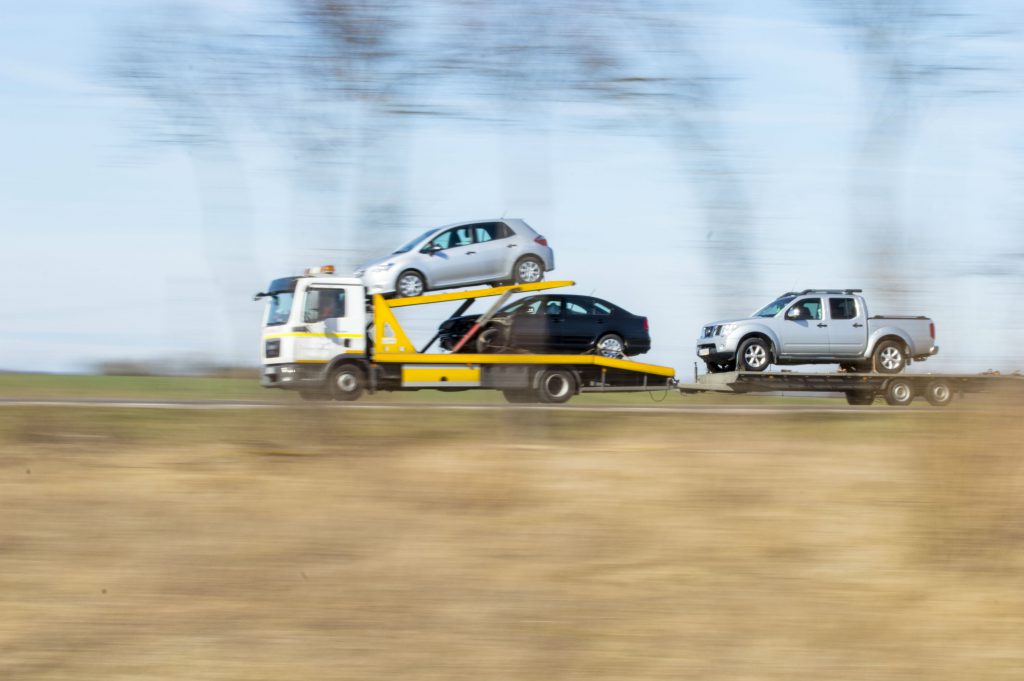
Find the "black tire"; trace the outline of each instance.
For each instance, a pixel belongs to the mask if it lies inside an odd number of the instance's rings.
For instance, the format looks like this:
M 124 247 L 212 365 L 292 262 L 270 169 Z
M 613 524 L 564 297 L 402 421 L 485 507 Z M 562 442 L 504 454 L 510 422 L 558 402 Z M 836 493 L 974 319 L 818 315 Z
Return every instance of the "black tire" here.
M 500 353 L 507 349 L 508 329 L 501 325 L 489 325 L 477 332 L 476 338 L 474 339 L 477 352 L 482 353 Z
M 870 371 L 870 365 L 863 362 L 847 362 L 845 363 L 840 363 L 839 368 L 841 372 L 852 373 L 862 373 Z
M 933 406 L 947 406 L 952 402 L 953 396 L 953 391 L 949 384 L 945 381 L 939 380 L 933 380 L 926 386 L 924 395 L 927 401 Z
M 740 370 L 756 372 L 764 371 L 772 363 L 772 353 L 770 344 L 762 338 L 754 337 L 743 341 L 738 348 L 736 359 L 736 365 Z
M 619 359 L 627 356 L 625 342 L 622 337 L 617 334 L 609 333 L 601 336 L 596 342 L 594 346 L 594 351 L 599 355 L 606 357 Z
M 536 395 L 540 402 L 551 404 L 559 404 L 567 402 L 576 392 L 577 382 L 572 372 L 564 369 L 548 369 L 540 374 L 536 391 Z
M 304 389 L 299 391 L 300 398 L 304 401 L 325 401 L 331 399 L 331 395 L 328 391 L 320 389 Z
M 875 399 L 875 394 L 871 392 L 861 391 L 847 391 L 845 394 L 846 400 L 849 405 L 856 406 L 867 406 L 872 404 Z
M 735 371 L 735 364 L 732 362 L 706 362 L 707 373 L 722 373 L 731 371 Z
M 414 270 L 406 270 L 400 274 L 396 281 L 395 297 L 413 297 L 421 295 L 427 291 L 426 282 L 422 274 Z
M 513 267 L 512 280 L 515 284 L 534 283 L 543 281 L 544 277 L 544 265 L 536 256 L 526 256 L 519 259 Z
M 515 404 L 537 403 L 537 397 L 535 393 L 528 389 L 507 389 L 502 391 L 504 397 L 507 402 Z
M 914 400 L 914 392 L 912 383 L 908 379 L 899 378 L 890 380 L 887 384 L 885 390 L 885 401 L 891 406 L 907 406 Z
M 875 371 L 886 374 L 898 374 L 907 366 L 907 356 L 905 348 L 901 341 L 889 340 L 884 340 L 877 345 L 872 355 L 872 364 Z
M 353 401 L 359 398 L 365 390 L 366 378 L 362 368 L 354 364 L 342 364 L 332 370 L 330 376 L 330 393 L 333 399 L 340 401 Z

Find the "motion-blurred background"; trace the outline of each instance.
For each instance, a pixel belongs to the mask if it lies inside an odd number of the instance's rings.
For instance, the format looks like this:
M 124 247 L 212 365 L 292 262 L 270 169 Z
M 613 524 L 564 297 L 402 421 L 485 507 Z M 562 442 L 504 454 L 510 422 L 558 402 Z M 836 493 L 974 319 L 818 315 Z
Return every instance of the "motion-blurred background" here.
M 480 1 L 206 0 L 155 1 L 89 0 L 10 5 L 0 20 L 0 223 L 5 238 L 0 260 L 9 302 L 0 337 L 0 369 L 75 372 L 149 366 L 172 370 L 255 366 L 260 310 L 249 298 L 270 279 L 326 262 L 346 271 L 429 227 L 458 220 L 504 216 L 524 218 L 549 239 L 558 257 L 554 277 L 575 279 L 578 292 L 604 296 L 650 319 L 655 346 L 646 359 L 683 368 L 693 363 L 693 339 L 703 321 L 746 314 L 784 290 L 809 287 L 863 287 L 876 312 L 935 317 L 941 354 L 923 367 L 929 370 L 1018 369 L 1023 326 L 1017 304 L 1024 276 L 1024 46 L 1020 8 L 1015 2 L 776 0 L 741 2 Z M 429 335 L 437 321 L 412 322 L 413 331 Z

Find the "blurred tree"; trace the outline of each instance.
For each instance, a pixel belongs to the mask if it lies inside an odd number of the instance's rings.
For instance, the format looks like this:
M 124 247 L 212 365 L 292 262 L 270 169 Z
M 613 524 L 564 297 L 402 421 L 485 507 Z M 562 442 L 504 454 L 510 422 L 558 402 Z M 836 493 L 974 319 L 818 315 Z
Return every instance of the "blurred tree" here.
M 857 160 L 853 163 L 852 210 L 853 239 L 858 247 L 865 274 L 877 300 L 896 307 L 906 306 L 909 283 L 918 280 L 908 253 L 910 244 L 915 242 L 907 233 L 901 200 L 905 155 L 922 111 L 933 97 L 941 93 L 939 86 L 951 85 L 951 75 L 976 74 L 987 69 L 966 48 L 967 41 L 987 35 L 973 26 L 971 15 L 953 12 L 948 0 L 813 0 L 829 22 L 840 28 L 858 57 L 862 76 L 866 121 Z M 945 94 L 974 94 L 983 89 L 977 82 L 965 88 L 955 84 L 945 89 Z M 933 267 L 922 267 L 921 271 L 932 271 Z

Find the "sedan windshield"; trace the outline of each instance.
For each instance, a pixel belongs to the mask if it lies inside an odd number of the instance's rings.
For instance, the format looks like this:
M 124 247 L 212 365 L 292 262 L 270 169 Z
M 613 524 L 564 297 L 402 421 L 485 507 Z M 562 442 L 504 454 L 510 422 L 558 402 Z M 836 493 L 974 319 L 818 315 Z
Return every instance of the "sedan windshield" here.
M 431 235 L 437 232 L 437 228 L 427 231 L 409 242 L 391 254 L 399 254 L 406 253 L 413 249 L 416 245 Z
M 757 311 L 753 316 L 758 317 L 774 317 L 796 297 L 794 296 L 783 296 Z

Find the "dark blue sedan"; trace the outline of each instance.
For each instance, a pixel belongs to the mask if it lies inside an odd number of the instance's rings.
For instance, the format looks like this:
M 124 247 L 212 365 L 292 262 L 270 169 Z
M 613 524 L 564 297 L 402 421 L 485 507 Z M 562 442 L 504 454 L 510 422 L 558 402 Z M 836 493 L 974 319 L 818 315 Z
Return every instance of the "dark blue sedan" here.
M 514 301 L 503 308 L 461 348 L 460 352 L 513 352 L 519 350 L 534 352 L 565 353 L 595 353 L 609 357 L 633 356 L 648 352 L 650 348 L 648 318 L 632 314 L 604 300 L 587 296 L 549 294 L 531 296 Z M 480 314 L 448 318 L 439 328 L 438 339 L 443 348 L 451 351 L 479 319 Z

